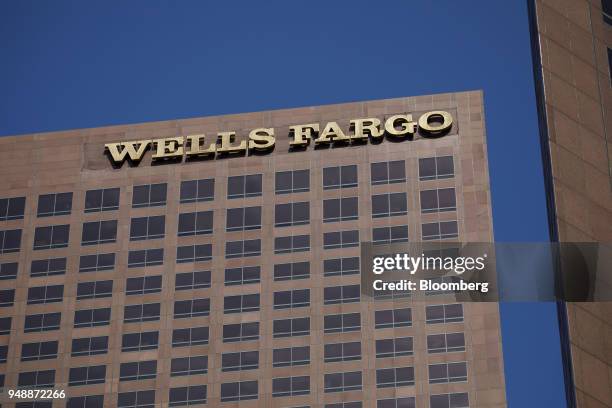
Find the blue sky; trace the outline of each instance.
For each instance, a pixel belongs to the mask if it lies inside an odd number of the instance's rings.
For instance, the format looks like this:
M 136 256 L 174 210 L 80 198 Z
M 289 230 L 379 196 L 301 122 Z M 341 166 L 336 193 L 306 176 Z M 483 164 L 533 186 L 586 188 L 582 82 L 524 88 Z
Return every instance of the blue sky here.
M 316 1 L 214 2 L 114 1 L 22 1 L 0 2 L 0 135 L 17 134 L 343 102 L 477 89 L 484 89 L 495 234 L 497 241 L 547 241 L 544 199 L 525 1 L 361 1 L 342 2 Z M 554 304 L 505 304 L 501 306 L 509 407 L 565 407 Z

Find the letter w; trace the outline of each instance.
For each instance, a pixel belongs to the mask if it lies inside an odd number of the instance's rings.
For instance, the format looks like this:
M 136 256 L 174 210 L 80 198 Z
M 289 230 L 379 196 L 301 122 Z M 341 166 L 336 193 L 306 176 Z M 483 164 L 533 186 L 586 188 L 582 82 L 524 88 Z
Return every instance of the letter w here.
M 141 160 L 144 153 L 147 148 L 150 144 L 152 140 L 142 140 L 138 141 L 115 143 L 105 144 L 105 146 L 111 154 L 112 158 L 115 163 L 122 163 L 125 159 L 127 155 L 131 161 L 136 161 Z M 120 152 L 120 147 L 122 148 Z

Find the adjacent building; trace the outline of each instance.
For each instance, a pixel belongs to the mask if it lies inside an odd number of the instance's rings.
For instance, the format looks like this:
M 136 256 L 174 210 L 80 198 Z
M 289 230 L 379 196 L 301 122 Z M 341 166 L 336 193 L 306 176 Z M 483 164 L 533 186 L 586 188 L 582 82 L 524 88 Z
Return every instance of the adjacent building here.
M 547 193 L 551 241 L 612 243 L 612 147 L 610 143 L 612 124 L 611 64 L 612 60 L 612 2 L 607 0 L 529 0 L 534 67 Z M 612 407 L 612 302 L 564 303 L 559 305 L 562 340 L 564 347 L 568 401 L 569 407 Z
M 43 388 L 65 391 L 66 399 L 17 403 L 16 407 L 172 407 L 176 406 L 358 408 L 485 408 L 506 406 L 498 304 L 492 303 L 457 303 L 445 295 L 435 295 L 423 302 L 405 298 L 365 298 L 360 289 L 360 245 L 367 241 L 376 244 L 441 240 L 489 242 L 493 240 L 482 92 L 475 91 L 39 134 L 0 138 L 0 385 L 4 388 L 2 406 L 14 406 L 7 390 Z

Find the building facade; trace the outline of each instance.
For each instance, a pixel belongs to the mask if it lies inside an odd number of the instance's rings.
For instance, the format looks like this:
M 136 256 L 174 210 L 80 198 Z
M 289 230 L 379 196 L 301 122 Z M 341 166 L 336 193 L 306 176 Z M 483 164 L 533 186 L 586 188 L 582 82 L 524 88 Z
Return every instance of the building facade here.
M 533 55 L 548 203 L 548 209 L 551 241 L 612 243 L 612 148 L 610 141 L 612 94 L 611 90 L 612 34 L 612 2 L 605 0 L 576 0 L 568 1 L 546 0 L 529 0 Z M 560 322 L 566 362 L 566 381 L 569 406 L 588 407 L 612 407 L 612 302 L 560 303 Z
M 360 243 L 385 243 L 428 240 L 493 241 L 482 92 L 475 91 L 81 130 L 0 138 L 0 316 L 0 377 L 4 407 L 157 407 L 201 405 L 218 407 L 427 408 L 506 407 L 498 305 L 494 303 L 455 303 L 442 295 L 426 300 L 365 298 L 360 291 Z M 67 398 L 33 404 L 8 399 L 9 390 L 37 388 L 64 390 Z M 444 125 L 446 116 L 429 112 L 446 112 L 453 121 L 443 133 L 422 131 Z

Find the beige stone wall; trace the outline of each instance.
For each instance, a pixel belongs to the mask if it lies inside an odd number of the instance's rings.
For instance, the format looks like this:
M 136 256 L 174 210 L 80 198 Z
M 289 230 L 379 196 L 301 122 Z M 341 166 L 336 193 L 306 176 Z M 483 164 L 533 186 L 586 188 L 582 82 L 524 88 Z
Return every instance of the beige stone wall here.
M 610 177 L 610 165 L 612 158 L 611 130 L 612 126 L 612 96 L 607 50 L 611 46 L 612 30 L 603 20 L 600 0 L 536 0 L 536 6 L 546 102 L 546 111 L 553 173 L 558 230 L 560 241 L 612 241 L 612 181 Z M 579 407 L 612 407 L 612 303 L 583 304 L 570 302 L 568 309 L 573 365 Z
M 0 367 L 6 374 L 6 387 L 15 386 L 18 372 L 55 367 L 57 387 L 67 388 L 71 395 L 105 394 L 105 406 L 114 406 L 119 391 L 155 389 L 157 405 L 167 407 L 168 387 L 203 383 L 208 385 L 208 406 L 219 406 L 221 382 L 259 379 L 259 400 L 239 404 L 246 407 L 285 407 L 303 405 L 321 407 L 330 402 L 364 400 L 364 407 L 374 407 L 377 399 L 404 395 L 417 397 L 417 407 L 428 407 L 428 394 L 469 391 L 470 407 L 506 407 L 498 304 L 465 304 L 465 322 L 436 325 L 425 325 L 425 304 L 404 300 L 323 305 L 323 286 L 359 283 L 359 275 L 323 278 L 322 259 L 360 255 L 359 248 L 323 250 L 323 232 L 358 229 L 362 241 L 371 239 L 373 226 L 408 225 L 411 240 L 419 241 L 421 222 L 458 219 L 460 241 L 492 241 L 491 209 L 482 94 L 478 91 L 263 112 L 0 138 L 3 159 L 0 163 L 0 197 L 27 196 L 25 219 L 0 222 L 0 229 L 23 228 L 21 252 L 0 256 L 0 262 L 19 261 L 20 267 L 17 281 L 0 281 L 0 288 L 17 287 L 15 306 L 0 310 L 0 315 L 13 315 L 13 329 L 10 336 L 0 336 L 0 345 L 9 344 L 9 361 Z M 273 154 L 150 166 L 150 151 L 139 166 L 113 169 L 104 153 L 104 143 L 233 130 L 240 135 L 255 127 L 275 127 L 277 144 Z M 350 119 L 364 117 L 385 118 L 397 113 L 418 113 L 432 110 L 449 110 L 455 118 L 454 131 L 441 138 L 366 145 L 288 153 L 288 125 L 336 121 L 346 129 Z M 140 353 L 120 353 L 121 336 L 111 337 L 110 353 L 89 358 L 70 356 L 70 338 L 154 330 L 160 330 L 160 348 Z M 457 188 L 457 212 L 420 214 L 419 190 L 445 186 Z M 176 237 L 178 213 L 212 209 L 215 213 L 213 236 Z M 371 219 L 371 194 L 398 191 L 408 192 L 408 216 Z M 81 223 L 101 219 L 119 219 L 117 243 L 80 247 Z M 261 230 L 241 232 L 225 232 L 225 209 L 259 204 L 263 207 Z M 131 217 L 166 214 L 166 232 L 164 240 L 129 242 L 129 226 Z M 69 248 L 32 251 L 35 226 L 69 223 L 71 227 Z M 336 223 L 322 223 L 323 200 L 327 198 L 359 196 L 359 220 Z M 427 363 L 468 360 L 468 383 L 428 384 Z M 310 224 L 274 229 L 274 205 L 281 202 L 310 201 Z M 455 178 L 443 180 L 418 181 L 418 158 L 453 154 L 455 161 Z M 101 213 L 83 213 L 85 191 L 103 187 L 121 187 L 120 210 Z M 74 191 L 72 213 L 64 216 L 36 218 L 36 206 L 39 193 Z M 263 173 L 263 196 L 241 199 L 226 200 L 227 176 Z M 359 186 L 348 189 L 326 190 L 322 189 L 322 167 L 357 163 Z M 407 183 L 374 186 L 370 185 L 370 162 L 406 160 Z M 465 331 L 468 350 L 460 353 L 429 355 L 426 350 L 426 334 Z M 310 168 L 310 192 L 274 195 L 275 171 Z M 168 199 L 165 207 L 131 208 L 133 185 L 168 182 Z M 413 335 L 415 347 L 414 356 L 380 360 L 374 356 L 374 339 Z M 415 365 L 416 386 L 376 389 L 375 368 Z M 21 342 L 60 338 L 60 359 L 35 362 L 19 362 Z M 272 377 L 311 375 L 311 393 L 305 397 L 277 398 L 271 397 Z M 215 177 L 215 201 L 179 204 L 180 181 Z M 209 373 L 203 376 L 169 377 L 170 357 L 200 354 L 209 354 Z M 363 370 L 363 390 L 332 394 L 323 392 L 323 373 Z M 374 310 L 411 305 L 414 325 L 408 328 L 374 330 Z M 66 387 L 69 366 L 107 364 L 106 384 L 78 387 Z M 323 363 L 323 343 L 361 340 L 363 360 L 340 363 Z M 272 348 L 311 345 L 311 365 L 291 368 L 272 368 Z M 157 379 L 122 383 L 118 379 L 120 361 L 158 359 Z M 63 311 L 61 332 L 23 334 L 23 316 L 44 311 Z M 260 350 L 260 369 L 251 371 L 220 372 L 222 351 Z M 272 338 L 273 318 L 311 316 L 311 336 L 280 339 Z M 74 308 L 112 307 L 112 325 L 90 329 L 72 329 Z M 222 324 L 242 321 L 260 321 L 260 341 L 247 343 L 222 343 Z M 174 321 L 172 314 L 173 300 L 204 296 L 211 299 L 211 316 Z M 362 329 L 359 333 L 323 334 L 323 314 L 362 312 Z M 272 292 L 291 288 L 311 288 L 311 307 L 302 309 L 272 310 Z M 172 328 L 210 326 L 210 345 L 177 349 L 170 346 Z M 161 321 L 126 325 L 122 321 L 124 304 L 162 302 Z M 223 314 L 223 296 L 230 294 L 261 292 L 261 311 L 228 315 Z M 222 284 L 225 267 L 261 264 L 261 284 L 229 287 Z M 128 298 L 124 294 L 126 276 L 163 275 L 163 292 Z M 197 270 L 212 270 L 212 288 L 174 293 L 174 273 Z M 75 297 L 77 282 L 113 278 L 115 296 L 104 299 L 77 301 Z M 310 260 L 312 278 L 299 281 L 273 282 L 272 273 L 275 263 Z M 45 305 L 26 305 L 27 287 L 50 284 L 65 284 L 64 302 Z M 67 256 L 69 266 L 66 275 L 30 279 L 29 264 L 34 259 Z M 78 274 L 79 254 L 116 252 L 116 269 L 106 272 Z M 213 261 L 194 264 L 175 264 L 176 245 L 213 243 Z M 165 265 L 146 268 L 127 268 L 128 250 L 164 247 Z M 225 240 L 262 239 L 262 257 L 224 259 Z M 310 234 L 311 252 L 274 255 L 274 236 Z M 443 304 L 445 299 L 435 296 L 430 303 Z

